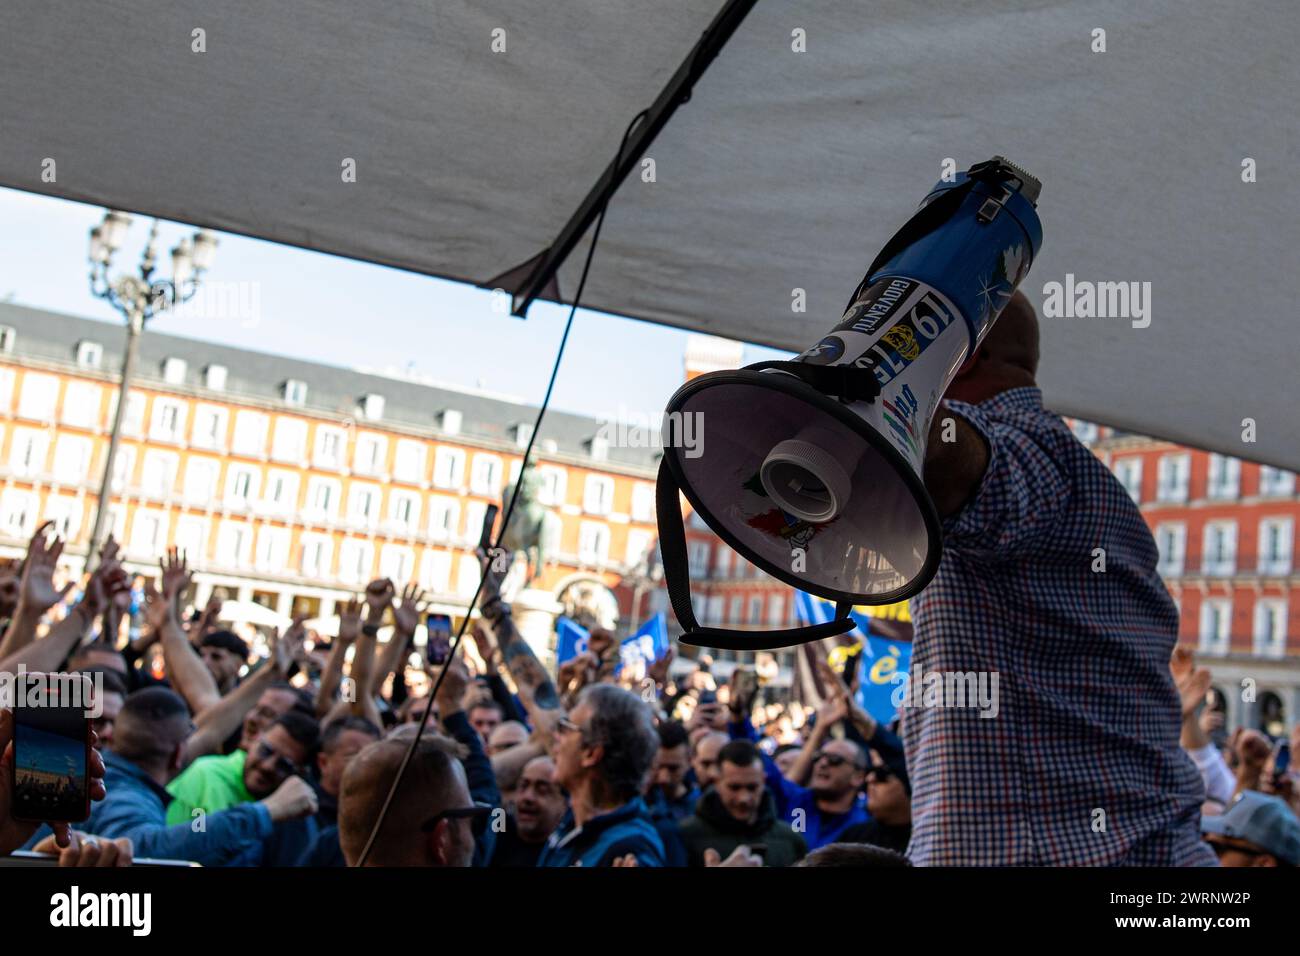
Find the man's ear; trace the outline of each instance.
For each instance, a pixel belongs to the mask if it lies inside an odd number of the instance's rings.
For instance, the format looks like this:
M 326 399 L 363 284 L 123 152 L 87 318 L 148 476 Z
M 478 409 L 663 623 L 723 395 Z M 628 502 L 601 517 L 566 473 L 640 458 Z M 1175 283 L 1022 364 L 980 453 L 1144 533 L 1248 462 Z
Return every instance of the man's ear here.
M 183 760 L 184 754 L 184 742 L 175 745 L 169 760 L 169 769 L 178 772 L 185 767 Z
M 450 858 L 450 851 L 449 844 L 451 823 L 446 819 L 442 819 L 437 824 L 432 832 L 427 835 L 430 854 L 438 865 L 445 865 Z
M 329 756 L 322 751 L 316 755 L 316 761 L 317 769 L 323 773 L 325 770 L 325 765 Z
M 583 750 L 583 767 L 598 766 L 603 759 L 603 745 L 595 745 L 585 746 Z

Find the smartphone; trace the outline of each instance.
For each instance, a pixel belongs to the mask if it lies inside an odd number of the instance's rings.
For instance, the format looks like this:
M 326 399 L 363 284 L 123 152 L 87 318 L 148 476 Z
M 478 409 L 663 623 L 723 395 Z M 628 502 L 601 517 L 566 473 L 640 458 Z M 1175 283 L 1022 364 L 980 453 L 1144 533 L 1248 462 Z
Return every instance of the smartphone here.
M 1275 775 L 1280 778 L 1289 771 L 1290 751 L 1289 744 L 1285 741 L 1280 741 L 1276 747 L 1274 759 L 1274 767 Z
M 499 508 L 496 504 L 489 504 L 485 512 L 480 538 L 479 547 L 486 553 L 492 543 L 492 536 Z
M 14 789 L 11 812 L 14 817 L 30 821 L 79 822 L 86 820 L 90 813 L 89 770 L 92 728 L 91 710 L 93 689 L 89 677 L 78 674 L 29 674 L 19 678 L 14 708 Z
M 430 613 L 426 619 L 426 656 L 428 663 L 432 666 L 440 666 L 446 663 L 450 653 L 451 619 L 449 615 Z
M 715 691 L 709 690 L 705 690 L 700 693 L 698 701 L 699 706 L 717 704 L 717 696 Z

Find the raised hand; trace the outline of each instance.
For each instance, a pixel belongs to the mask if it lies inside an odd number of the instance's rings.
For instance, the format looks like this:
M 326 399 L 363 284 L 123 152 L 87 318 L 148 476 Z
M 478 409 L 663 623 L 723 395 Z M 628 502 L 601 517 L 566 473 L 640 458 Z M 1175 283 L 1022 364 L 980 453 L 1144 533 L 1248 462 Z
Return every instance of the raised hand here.
M 661 689 L 667 685 L 671 665 L 676 656 L 675 647 L 669 646 L 665 653 L 647 668 L 647 674 Z
M 494 663 L 495 649 L 492 640 L 492 636 L 485 624 L 480 621 L 475 624 L 472 637 L 480 657 L 483 661 L 487 674 L 491 675 L 497 671 Z
M 1182 646 L 1176 646 L 1172 654 L 1170 664 L 1171 672 L 1180 696 L 1182 716 L 1184 720 L 1189 719 L 1199 706 L 1205 702 L 1212 678 L 1209 668 L 1195 668 L 1195 653 L 1189 648 Z
M 145 594 L 144 615 L 146 623 L 154 632 L 159 632 L 167 625 L 171 609 L 170 603 L 156 587 L 152 581 L 145 580 L 144 589 Z
M 394 606 L 393 615 L 396 629 L 401 633 L 409 637 L 414 634 L 419 622 L 419 618 L 424 609 L 424 593 L 416 584 L 411 583 L 404 588 L 401 595 L 401 604 Z
M 174 547 L 169 547 L 160 564 L 162 575 L 162 586 L 163 594 L 170 600 L 182 594 L 189 585 L 192 576 L 189 570 L 185 556 Z
M 61 590 L 55 587 L 53 579 L 58 560 L 64 548 L 64 541 L 56 536 L 47 540 L 46 532 L 54 523 L 48 520 L 38 528 L 30 542 L 20 582 L 20 600 L 29 614 L 42 614 L 64 598 L 75 582 L 68 582 Z
M 365 593 L 365 600 L 367 607 L 367 623 L 376 626 L 382 621 L 385 611 L 391 606 L 394 596 L 395 588 L 391 580 L 387 578 L 372 580 L 367 586 Z
M 363 605 L 359 599 L 351 598 L 340 607 L 339 614 L 338 640 L 344 645 L 349 645 L 355 642 L 360 635 L 361 623 L 361 617 Z
M 274 662 L 282 678 L 287 679 L 293 664 L 302 657 L 302 649 L 307 634 L 303 623 L 308 617 L 306 613 L 293 616 L 290 627 L 282 635 L 276 630 L 272 631 L 271 644 Z

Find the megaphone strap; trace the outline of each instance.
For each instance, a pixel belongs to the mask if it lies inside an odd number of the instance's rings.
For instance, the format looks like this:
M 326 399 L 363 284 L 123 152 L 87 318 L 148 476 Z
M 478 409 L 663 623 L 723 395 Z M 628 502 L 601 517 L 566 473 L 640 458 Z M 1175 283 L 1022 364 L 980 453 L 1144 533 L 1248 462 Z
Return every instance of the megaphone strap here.
M 872 402 L 881 393 L 880 385 L 874 373 L 869 370 L 851 364 L 833 365 L 814 365 L 803 362 L 783 360 L 763 361 L 745 367 L 749 370 L 756 371 L 775 369 L 793 374 L 818 391 L 847 403 L 858 401 Z
M 797 628 L 766 631 L 743 631 L 700 627 L 694 614 L 691 599 L 685 530 L 682 518 L 679 487 L 665 458 L 661 460 L 656 490 L 656 500 L 660 550 L 663 561 L 665 583 L 671 605 L 684 632 L 679 640 L 686 645 L 745 651 L 779 649 L 845 633 L 856 627 L 850 616 L 851 603 L 836 602 L 835 619 L 821 624 Z

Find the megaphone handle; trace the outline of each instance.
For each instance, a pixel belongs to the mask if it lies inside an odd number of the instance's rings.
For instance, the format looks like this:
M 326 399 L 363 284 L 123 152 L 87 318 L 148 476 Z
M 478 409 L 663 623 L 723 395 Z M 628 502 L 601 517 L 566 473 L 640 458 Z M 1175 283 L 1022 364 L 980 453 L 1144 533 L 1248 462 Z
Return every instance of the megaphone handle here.
M 663 561 L 665 583 L 671 605 L 684 632 L 679 641 L 688 645 L 741 651 L 767 650 L 793 646 L 846 633 L 856 626 L 850 615 L 852 605 L 846 602 L 836 602 L 835 620 L 816 625 L 770 631 L 742 631 L 700 627 L 692 609 L 687 551 L 679 497 L 679 487 L 665 458 L 661 460 L 656 490 L 656 501 L 660 551 Z M 764 643 L 760 646 L 755 643 L 759 638 Z

